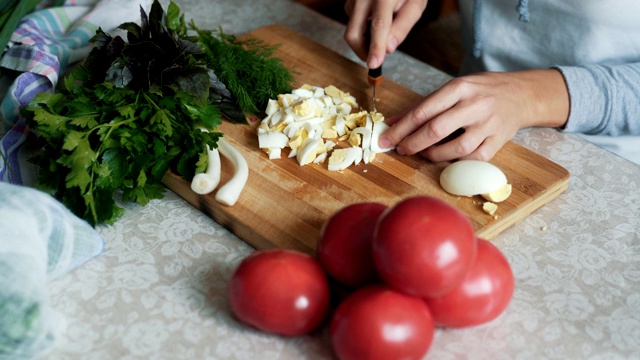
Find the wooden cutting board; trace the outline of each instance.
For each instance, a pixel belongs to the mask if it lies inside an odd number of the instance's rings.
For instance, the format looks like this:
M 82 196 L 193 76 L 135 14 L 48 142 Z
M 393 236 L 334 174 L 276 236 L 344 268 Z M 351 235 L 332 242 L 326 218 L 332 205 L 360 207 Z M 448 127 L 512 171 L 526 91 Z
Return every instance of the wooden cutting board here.
M 330 215 L 347 204 L 364 201 L 376 201 L 391 205 L 406 197 L 417 195 L 435 196 L 452 204 L 470 217 L 478 237 L 490 239 L 562 193 L 568 186 L 569 174 L 567 170 L 547 159 L 512 142 L 508 142 L 491 161 L 503 170 L 513 187 L 512 195 L 504 202 L 499 204 L 496 219 L 481 210 L 481 197 L 458 197 L 449 195 L 442 190 L 438 181 L 440 172 L 449 163 L 432 163 L 417 156 L 409 157 L 390 152 L 378 155 L 372 163 L 352 166 L 342 172 L 328 171 L 326 163 L 300 166 L 294 158 L 287 158 L 284 151 L 282 159 L 270 160 L 259 148 L 255 129 L 259 122 L 259 118 L 250 125 L 236 125 L 226 122 L 220 128 L 228 142 L 238 149 L 246 158 L 250 171 L 249 179 L 237 203 L 231 207 L 220 204 L 214 198 L 215 192 L 204 196 L 198 195 L 191 191 L 189 182 L 169 172 L 163 181 L 167 187 L 256 248 L 290 248 L 313 254 L 321 226 Z M 367 82 L 367 69 L 322 46 L 282 25 L 270 25 L 245 35 L 262 40 L 265 44 L 280 44 L 275 55 L 283 60 L 284 64 L 296 73 L 295 87 L 305 84 L 324 86 L 333 85 L 354 95 L 361 106 L 370 109 L 371 90 Z M 420 95 L 386 78 L 376 94 L 380 99 L 376 107 L 381 113 L 391 115 L 420 99 Z M 223 157 L 223 183 L 231 176 L 234 167 Z

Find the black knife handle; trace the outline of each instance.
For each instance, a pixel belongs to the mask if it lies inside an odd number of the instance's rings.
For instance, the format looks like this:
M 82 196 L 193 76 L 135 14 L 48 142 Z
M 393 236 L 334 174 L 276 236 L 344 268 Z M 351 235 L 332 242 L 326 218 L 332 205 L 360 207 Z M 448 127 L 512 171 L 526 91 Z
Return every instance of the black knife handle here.
M 377 68 L 368 70 L 368 76 L 374 78 L 380 78 L 378 77 L 382 76 L 382 66 L 380 66 Z

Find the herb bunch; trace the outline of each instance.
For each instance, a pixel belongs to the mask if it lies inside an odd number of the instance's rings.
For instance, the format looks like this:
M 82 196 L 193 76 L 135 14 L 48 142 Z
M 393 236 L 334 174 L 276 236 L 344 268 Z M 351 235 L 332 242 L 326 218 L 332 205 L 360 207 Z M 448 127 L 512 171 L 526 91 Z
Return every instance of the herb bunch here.
M 221 82 L 225 84 L 237 100 L 240 107 L 246 112 L 254 114 L 258 113 L 265 108 L 268 99 L 276 98 L 280 94 L 291 92 L 291 84 L 294 79 L 292 72 L 285 68 L 280 59 L 273 55 L 278 46 L 267 46 L 262 41 L 252 38 L 241 40 L 234 35 L 226 34 L 221 29 L 217 31 L 200 29 L 191 21 L 191 27 L 196 30 L 199 38 L 199 43 L 203 46 L 205 55 L 203 60 L 218 76 Z
M 85 62 L 70 73 L 54 94 L 40 94 L 23 110 L 28 126 L 37 132 L 42 150 L 33 159 L 39 169 L 37 186 L 52 194 L 77 215 L 93 225 L 105 222 L 111 223 L 125 211 L 116 204 L 116 194 L 121 194 L 123 201 L 133 201 L 145 206 L 153 198 L 162 198 L 164 187 L 161 182 L 167 171 L 171 170 L 189 180 L 198 172 L 205 171 L 207 164 L 207 145 L 215 149 L 222 134 L 216 130 L 222 115 L 234 122 L 247 122 L 243 112 L 249 112 L 216 76 L 215 70 L 207 64 L 207 58 L 216 55 L 200 46 L 200 36 L 187 36 L 187 27 L 178 7 L 171 1 L 166 14 L 159 3 L 155 0 L 148 15 L 141 9 L 141 23 L 123 23 L 119 28 L 125 30 L 127 41 L 118 36 L 113 37 L 99 29 L 91 40 L 95 46 Z M 283 66 L 277 71 L 289 73 Z

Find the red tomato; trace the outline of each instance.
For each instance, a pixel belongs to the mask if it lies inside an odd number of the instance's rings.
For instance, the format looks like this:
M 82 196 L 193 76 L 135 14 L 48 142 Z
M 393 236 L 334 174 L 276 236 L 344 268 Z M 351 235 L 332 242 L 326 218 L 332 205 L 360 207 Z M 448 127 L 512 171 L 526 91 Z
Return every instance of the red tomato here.
M 374 262 L 381 277 L 391 286 L 406 293 L 426 298 L 443 296 L 461 282 L 468 271 L 475 257 L 477 244 L 472 224 L 464 214 L 444 201 L 429 196 L 416 196 L 402 200 L 383 214 L 376 227 L 372 244 Z
M 323 224 L 317 244 L 317 253 L 318 259 L 324 269 L 332 278 L 345 285 L 352 287 L 357 287 L 375 281 L 378 277 L 371 254 L 371 241 L 376 222 L 380 216 L 388 207 L 384 204 L 373 202 L 364 202 L 348 205 L 337 211 Z
M 278 249 L 257 251 L 243 260 L 235 271 L 230 280 L 228 288 L 229 304 L 238 319 L 263 331 L 291 336 L 306 334 L 318 327 L 326 318 L 329 308 L 329 290 L 327 278 L 318 262 L 311 256 L 295 251 Z
M 514 277 L 510 266 L 507 260 L 497 247 L 490 242 L 482 239 L 478 239 L 478 252 L 474 263 L 463 282 L 442 297 L 426 300 L 438 325 L 454 328 L 473 326 L 488 322 L 494 319 L 504 311 L 511 300 L 514 290 Z
M 345 299 L 338 307 L 332 318 L 330 329 L 331 340 L 334 351 L 340 360 L 367 360 L 422 359 L 428 351 L 433 338 L 435 325 L 427 305 L 422 299 L 401 293 L 382 285 L 369 285 L 358 290 Z

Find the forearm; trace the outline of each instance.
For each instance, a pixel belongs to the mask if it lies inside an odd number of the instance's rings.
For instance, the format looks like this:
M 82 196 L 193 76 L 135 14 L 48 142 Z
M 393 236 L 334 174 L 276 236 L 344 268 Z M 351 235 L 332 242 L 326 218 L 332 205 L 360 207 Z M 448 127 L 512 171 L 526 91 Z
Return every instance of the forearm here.
M 640 134 L 640 62 L 614 66 L 594 65 L 579 67 L 567 67 L 561 66 L 555 67 L 563 73 L 569 91 L 571 102 L 571 108 L 569 118 L 564 130 L 571 132 L 578 132 L 588 134 L 617 135 L 632 134 Z

